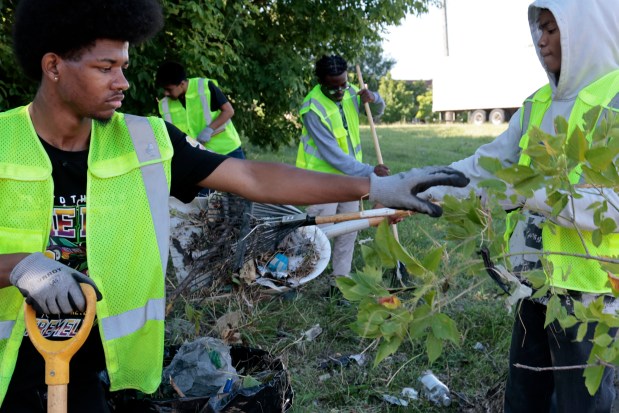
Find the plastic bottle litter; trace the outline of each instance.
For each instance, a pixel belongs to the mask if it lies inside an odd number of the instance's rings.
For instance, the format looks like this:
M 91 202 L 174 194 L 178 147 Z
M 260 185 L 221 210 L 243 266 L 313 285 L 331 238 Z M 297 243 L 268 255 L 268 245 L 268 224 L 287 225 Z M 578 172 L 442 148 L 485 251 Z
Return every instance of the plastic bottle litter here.
M 449 406 L 451 402 L 450 392 L 447 386 L 443 383 L 433 374 L 431 370 L 427 370 L 419 377 L 419 381 L 423 384 L 422 392 L 426 398 L 438 406 Z

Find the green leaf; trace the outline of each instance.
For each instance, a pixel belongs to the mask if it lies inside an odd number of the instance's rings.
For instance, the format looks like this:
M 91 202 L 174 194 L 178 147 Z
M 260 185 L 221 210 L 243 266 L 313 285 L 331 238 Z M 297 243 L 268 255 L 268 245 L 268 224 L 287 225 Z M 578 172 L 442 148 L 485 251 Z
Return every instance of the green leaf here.
M 595 366 L 593 367 L 589 367 L 585 368 L 583 375 L 585 378 L 585 384 L 590 395 L 594 395 L 599 388 L 604 372 L 604 366 Z
M 567 329 L 571 327 L 572 327 L 578 323 L 578 320 L 573 316 L 570 315 L 566 317 L 562 317 L 559 321 L 560 324 L 562 328 Z
M 587 160 L 590 164 L 593 169 L 597 171 L 603 171 L 607 169 L 612 163 L 619 151 L 615 150 L 610 150 L 605 147 L 596 148 L 590 149 L 586 152 L 585 156 Z
M 497 158 L 489 157 L 481 156 L 483 157 L 478 158 L 478 161 L 479 165 L 487 171 L 493 174 L 502 169 L 503 169 L 503 165 L 501 163 Z
M 585 154 L 589 146 L 589 144 L 586 139 L 585 136 L 580 129 L 576 128 L 570 137 L 567 142 L 566 154 L 569 158 L 577 163 L 582 163 L 585 159 Z
M 430 332 L 426 339 L 426 350 L 430 363 L 434 362 L 442 354 L 443 346 L 443 342 L 432 334 Z
M 582 323 L 578 328 L 577 334 L 576 341 L 581 342 L 584 338 L 588 330 L 588 324 L 586 323 Z
M 601 347 L 606 347 L 610 345 L 613 341 L 613 338 L 609 336 L 611 335 L 605 334 L 601 334 L 597 336 L 593 339 L 594 343 Z
M 459 342 L 460 335 L 457 328 L 456 323 L 446 315 L 441 313 L 437 313 L 432 319 L 431 324 L 433 335 L 440 339 L 449 340 L 456 344 Z
M 559 317 L 561 308 L 560 298 L 556 295 L 552 295 L 547 304 L 547 308 L 546 313 L 544 327 L 545 328 Z
M 395 353 L 400 346 L 402 342 L 402 337 L 395 336 L 390 340 L 382 339 L 378 347 L 376 356 L 374 362 L 374 367 L 377 367 L 379 363 L 387 357 Z
M 433 249 L 424 256 L 422 263 L 423 267 L 431 271 L 436 272 L 440 265 L 444 252 L 444 247 L 445 246 Z
M 610 234 L 614 233 L 617 227 L 616 223 L 613 219 L 609 218 L 604 218 L 606 219 L 603 219 L 600 225 L 600 229 L 603 234 Z

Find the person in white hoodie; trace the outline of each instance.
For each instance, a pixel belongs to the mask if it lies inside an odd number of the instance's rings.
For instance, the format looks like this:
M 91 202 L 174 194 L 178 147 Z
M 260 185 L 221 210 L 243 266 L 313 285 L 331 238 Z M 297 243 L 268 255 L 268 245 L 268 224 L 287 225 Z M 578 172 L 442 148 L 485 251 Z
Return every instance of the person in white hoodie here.
M 473 188 L 479 197 L 485 194 L 476 184 L 494 176 L 479 164 L 480 157 L 497 158 L 505 167 L 530 162 L 521 152 L 529 143 L 528 135 L 532 127 L 539 127 L 545 132 L 555 135 L 554 120 L 559 115 L 569 121 L 569 132 L 581 125 L 584 112 L 600 104 L 603 109 L 598 122 L 619 110 L 619 0 L 536 0 L 529 6 L 528 17 L 534 44 L 541 63 L 548 75 L 549 83 L 526 99 L 522 107 L 511 119 L 507 130 L 490 143 L 482 146 L 471 156 L 449 165 L 470 177 L 469 187 L 453 190 L 446 187 L 434 187 L 420 195 L 440 201 L 446 194 L 466 198 Z M 555 322 L 545 328 L 546 301 L 527 298 L 519 303 L 513 329 L 504 406 L 505 412 L 609 412 L 615 396 L 612 368 L 606 368 L 598 391 L 591 397 L 585 386 L 582 369 L 547 369 L 540 371 L 516 367 L 516 363 L 532 367 L 586 366 L 592 346 L 591 339 L 596 325 L 591 322 L 585 340 L 576 341 L 578 325 L 565 329 Z M 587 208 L 594 202 L 608 199 L 608 205 L 619 205 L 619 196 L 610 188 L 603 190 L 603 196 L 596 190 L 581 188 L 577 192 L 582 196 L 571 200 L 558 218 L 547 219 L 552 209 L 545 201 L 547 197 L 545 189 L 537 190 L 532 197 L 516 205 L 504 205 L 506 209 L 521 207 L 526 219 L 517 222 L 509 242 L 511 258 L 512 271 L 516 274 L 541 268 L 540 255 L 542 251 L 561 251 L 565 253 L 585 253 L 578 234 L 583 235 L 589 249 L 605 255 L 617 255 L 616 248 L 619 232 L 607 235 L 600 247 L 592 246 L 591 233 L 595 228 L 592 210 Z M 605 294 L 605 312 L 614 314 L 618 306 L 607 283 L 607 276 L 596 261 L 560 255 L 547 255 L 553 269 L 546 269 L 553 286 L 567 292 L 559 298 L 570 312 L 570 300 L 579 300 L 586 304 Z M 611 206 L 605 216 L 619 222 L 619 211 Z M 571 177 L 572 184 L 577 184 L 582 177 L 577 174 Z

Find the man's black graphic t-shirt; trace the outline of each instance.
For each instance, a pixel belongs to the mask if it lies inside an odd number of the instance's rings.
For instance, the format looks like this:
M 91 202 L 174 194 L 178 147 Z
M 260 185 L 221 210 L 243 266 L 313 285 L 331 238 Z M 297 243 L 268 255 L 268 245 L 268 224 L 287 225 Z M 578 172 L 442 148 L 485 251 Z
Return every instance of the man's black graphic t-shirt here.
M 62 151 L 41 140 L 44 147 L 52 163 L 54 187 L 54 203 L 52 225 L 48 246 L 45 252 L 47 256 L 88 275 L 88 267 L 86 258 L 87 240 L 86 212 L 87 204 L 86 196 L 88 151 L 72 152 Z M 197 183 L 212 173 L 226 157 L 203 149 L 196 141 L 191 139 L 171 124 L 166 123 L 174 151 L 171 167 L 171 195 L 185 202 L 191 202 L 198 190 Z M 105 368 L 103 350 L 97 326 L 93 326 L 91 334 L 70 362 L 70 377 L 72 381 L 91 378 Z M 17 363 L 11 383 L 13 389 L 44 385 L 44 360 L 34 347 L 28 337 L 24 337 L 20 349 Z M 79 330 L 84 314 L 74 314 L 56 316 L 39 314 L 37 320 L 40 329 L 45 338 L 62 340 L 72 337 Z

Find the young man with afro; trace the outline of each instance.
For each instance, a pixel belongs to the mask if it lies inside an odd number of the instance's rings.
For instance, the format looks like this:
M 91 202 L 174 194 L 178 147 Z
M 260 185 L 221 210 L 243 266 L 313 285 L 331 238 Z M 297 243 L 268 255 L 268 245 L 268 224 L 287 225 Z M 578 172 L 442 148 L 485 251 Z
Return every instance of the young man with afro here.
M 165 280 L 169 235 L 169 195 L 189 203 L 200 186 L 235 193 L 257 202 L 306 204 L 356 200 L 365 196 L 386 206 L 408 209 L 437 216 L 442 212 L 437 206 L 416 197 L 417 192 L 433 185 L 466 185 L 466 176 L 444 167 L 416 169 L 391 177 L 352 177 L 315 173 L 280 164 L 238 160 L 206 151 L 172 125 L 157 117 L 142 117 L 118 113 L 129 85 L 123 73 L 129 67 L 129 46 L 148 40 L 163 26 L 162 10 L 156 0 L 19 0 L 13 28 L 14 53 L 25 74 L 40 84 L 32 103 L 0 114 L 0 335 L 0 412 L 45 412 L 44 361 L 24 334 L 24 299 L 35 308 L 41 333 L 56 340 L 71 336 L 78 329 L 86 301 L 77 283 L 91 283 L 98 292 L 95 325 L 87 341 L 69 363 L 68 408 L 70 412 L 109 412 L 99 374 L 106 370 L 110 383 L 109 390 L 135 389 L 153 394 L 161 382 L 164 346 Z M 45 253 L 51 245 L 72 244 L 71 260 Z

